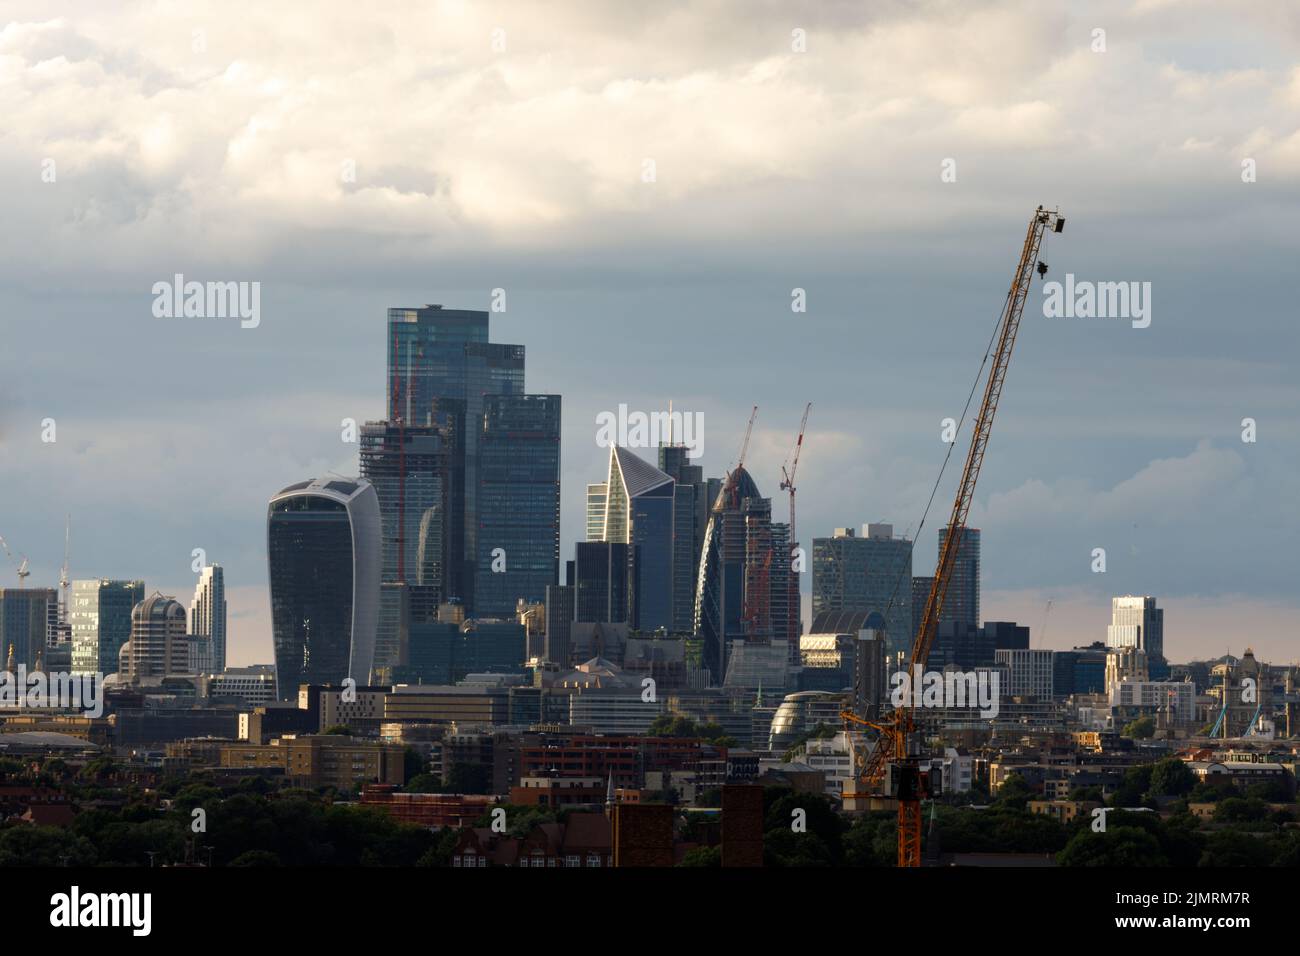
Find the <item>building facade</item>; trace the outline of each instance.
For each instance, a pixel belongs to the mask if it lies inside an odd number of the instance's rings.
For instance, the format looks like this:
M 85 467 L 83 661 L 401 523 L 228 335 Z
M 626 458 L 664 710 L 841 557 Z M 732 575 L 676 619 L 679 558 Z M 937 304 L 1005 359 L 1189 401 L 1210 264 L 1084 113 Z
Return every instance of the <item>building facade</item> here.
M 118 670 L 121 647 L 130 639 L 133 609 L 144 597 L 144 582 L 101 579 L 75 580 L 72 585 L 69 620 L 72 636 L 72 672 L 79 675 L 112 674 Z
M 381 521 L 377 496 L 372 485 L 364 479 L 323 478 L 304 481 L 288 486 L 271 499 L 268 509 L 268 559 L 273 636 L 279 697 L 290 700 L 300 684 L 337 684 L 347 677 L 366 685 L 373 667 L 380 595 L 381 559 Z
M 227 656 L 227 604 L 224 589 L 224 572 L 221 564 L 206 565 L 201 571 L 189 613 L 189 633 L 194 636 L 207 638 L 210 643 L 210 662 L 206 670 L 222 671 L 226 668 Z

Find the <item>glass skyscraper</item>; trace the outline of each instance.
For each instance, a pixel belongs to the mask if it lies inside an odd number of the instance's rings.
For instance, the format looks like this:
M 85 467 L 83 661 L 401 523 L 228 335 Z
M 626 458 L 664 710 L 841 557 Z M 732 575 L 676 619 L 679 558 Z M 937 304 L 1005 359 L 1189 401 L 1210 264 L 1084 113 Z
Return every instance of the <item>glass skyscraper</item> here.
M 673 600 L 675 482 L 672 477 L 622 447 L 612 445 L 610 452 L 603 537 L 609 542 L 629 545 L 631 560 L 629 586 L 629 623 L 638 630 L 672 629 L 673 623 Z
M 13 647 L 16 664 L 24 664 L 30 671 L 39 658 L 43 663 L 49 629 L 50 607 L 57 608 L 58 596 L 55 588 L 0 588 L 0 650 L 7 660 L 9 649 Z
M 980 560 L 981 534 L 978 529 L 966 528 L 958 546 L 958 552 L 939 617 L 939 624 L 951 623 L 978 628 L 980 620 Z M 939 548 L 941 553 L 949 530 L 946 526 L 939 529 Z
M 912 616 L 912 542 L 906 538 L 894 538 L 892 524 L 868 524 L 860 538 L 852 528 L 837 528 L 833 537 L 813 539 L 812 562 L 812 608 L 814 619 L 821 613 L 843 611 L 878 612 L 884 620 L 887 643 L 886 652 L 889 658 L 910 648 L 914 634 Z
M 381 559 L 381 521 L 377 495 L 369 481 L 328 478 L 303 481 L 284 488 L 268 505 L 268 565 L 278 698 L 292 699 L 301 683 L 337 685 L 350 676 L 359 686 L 368 684 L 373 663 L 379 604 Z
M 97 579 L 73 581 L 69 616 L 72 638 L 72 673 L 82 675 L 102 674 L 106 676 L 118 672 L 120 648 L 130 639 L 133 608 L 144 599 L 144 582 Z
M 525 351 L 523 346 L 489 342 L 489 312 L 447 309 L 433 304 L 420 308 L 389 308 L 387 315 L 387 367 L 388 419 L 413 425 L 432 424 L 438 415 L 439 399 L 453 399 L 464 402 L 464 535 L 461 558 L 467 579 L 462 582 L 460 596 L 472 610 L 474 603 L 474 571 L 477 559 L 479 468 L 478 449 L 487 397 L 494 395 L 516 395 L 524 393 Z
M 463 469 L 460 453 L 461 415 L 440 406 L 435 425 L 407 425 L 391 422 L 373 422 L 363 425 L 360 438 L 360 475 L 370 481 L 378 497 L 381 515 L 382 586 L 375 659 L 377 670 L 401 664 L 410 622 L 409 601 L 411 588 L 426 588 L 425 600 L 439 601 L 459 595 L 462 562 L 448 560 L 449 554 L 459 558 L 458 543 L 463 540 L 463 495 L 459 487 Z M 464 404 L 443 399 L 441 406 Z
M 547 586 L 559 584 L 560 458 L 561 398 L 557 395 L 520 395 L 489 395 L 484 398 L 483 426 L 478 448 L 479 458 L 478 521 L 474 616 L 513 618 L 519 598 L 531 603 L 544 601 Z

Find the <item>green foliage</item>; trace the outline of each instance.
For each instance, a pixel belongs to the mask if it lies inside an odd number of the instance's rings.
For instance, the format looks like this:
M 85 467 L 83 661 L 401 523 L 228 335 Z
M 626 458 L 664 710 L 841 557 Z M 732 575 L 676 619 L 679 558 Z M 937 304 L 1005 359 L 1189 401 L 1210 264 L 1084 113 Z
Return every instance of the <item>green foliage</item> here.
M 1256 823 L 1265 821 L 1270 816 L 1270 809 L 1264 801 L 1256 797 L 1243 798 L 1239 797 L 1227 797 L 1218 803 L 1214 812 L 1214 820 L 1218 823 Z
M 1182 796 L 1191 792 L 1196 784 L 1196 777 L 1184 761 L 1175 757 L 1171 757 L 1162 760 L 1155 764 L 1152 770 L 1150 781 L 1150 793 L 1154 795 L 1169 796 Z
M 1020 774 L 1012 773 L 1003 782 L 996 795 L 995 806 L 1005 809 L 1024 811 L 1029 800 L 1035 798 L 1035 793 Z
M 646 732 L 647 736 L 668 737 L 690 739 L 701 739 L 719 746 L 735 746 L 734 739 L 726 736 L 724 728 L 715 723 L 697 723 L 689 717 L 664 713 L 656 717 Z
M 694 848 L 686 853 L 682 860 L 678 865 L 682 867 L 721 867 L 721 848 L 704 846 Z
M 57 827 L 17 825 L 0 831 L 0 866 L 34 866 L 41 867 L 74 866 L 90 866 L 98 862 L 94 845 L 82 835 Z
M 1153 737 L 1156 729 L 1155 720 L 1149 716 L 1143 716 L 1125 725 L 1122 731 L 1122 736 L 1138 739 L 1149 739 Z
M 1098 833 L 1086 828 L 1076 834 L 1058 855 L 1058 863 L 1062 866 L 1105 867 L 1160 867 L 1169 865 L 1157 838 L 1139 826 L 1108 826 L 1107 831 Z

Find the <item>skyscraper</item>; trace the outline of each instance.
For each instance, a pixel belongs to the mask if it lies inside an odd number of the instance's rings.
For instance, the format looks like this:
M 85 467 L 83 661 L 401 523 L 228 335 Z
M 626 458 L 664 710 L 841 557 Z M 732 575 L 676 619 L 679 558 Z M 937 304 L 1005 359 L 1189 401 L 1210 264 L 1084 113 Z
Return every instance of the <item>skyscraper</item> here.
M 211 643 L 211 666 L 213 671 L 220 673 L 226 669 L 227 655 L 227 604 L 224 592 L 224 573 L 221 564 L 204 566 L 199 578 L 189 613 L 191 635 L 208 639 Z
M 560 450 L 561 400 L 559 395 L 494 395 L 486 397 L 482 433 L 479 440 L 478 543 L 474 614 L 479 617 L 513 618 L 519 598 L 531 603 L 543 602 L 547 585 L 559 584 Z
M 578 622 L 610 622 L 623 623 L 628 620 L 629 551 L 626 544 L 603 542 L 579 542 L 575 545 L 574 620 Z
M 586 535 L 586 541 L 598 541 L 603 540 L 604 517 L 606 508 L 607 486 L 605 482 L 591 483 L 587 484 Z
M 950 622 L 977 628 L 980 622 L 980 533 L 978 529 L 966 528 L 958 544 L 958 553 L 952 571 L 939 618 L 939 624 Z M 939 548 L 941 553 L 949 530 L 946 526 L 939 529 Z
M 459 486 L 463 470 L 463 402 L 440 399 L 427 425 L 410 425 L 400 422 L 368 422 L 362 427 L 360 438 L 360 475 L 371 482 L 379 501 L 382 533 L 381 599 L 376 639 L 375 668 L 381 670 L 400 664 L 409 631 L 411 589 L 426 588 L 425 600 L 434 604 L 458 594 L 461 562 L 447 557 L 458 554 L 455 543 L 463 540 L 463 494 Z
M 673 620 L 674 505 L 675 483 L 671 477 L 622 447 L 615 445 L 610 450 L 604 529 L 604 541 L 629 545 L 632 577 L 629 582 L 629 621 L 634 628 L 647 631 L 671 628 Z
M 381 522 L 378 499 L 372 484 L 364 479 L 323 478 L 304 481 L 288 486 L 271 499 L 268 508 L 268 561 L 273 634 L 279 699 L 292 699 L 300 684 L 337 684 L 349 676 L 360 685 L 367 685 L 374 658 L 381 575 Z
M 474 572 L 478 556 L 477 538 L 480 526 L 477 500 L 480 486 L 478 447 L 482 434 L 486 398 L 495 395 L 516 395 L 524 393 L 525 347 L 489 342 L 489 314 L 485 311 L 444 309 L 440 304 L 419 308 L 389 308 L 387 318 L 388 420 L 417 425 L 435 422 L 442 398 L 464 402 L 464 538 L 461 544 L 461 560 L 464 574 L 459 595 L 472 610 L 474 606 Z
M 144 598 L 144 582 L 100 579 L 73 581 L 69 619 L 72 635 L 72 672 L 79 675 L 112 674 L 118 672 L 120 647 L 129 640 L 132 626 L 132 611 Z
M 169 676 L 188 673 L 189 654 L 185 608 L 173 598 L 155 592 L 133 608 L 130 640 L 120 650 L 121 662 L 119 673 L 133 685 L 156 683 Z
M 1107 629 L 1107 646 L 1112 648 L 1133 647 L 1141 649 L 1152 664 L 1164 662 L 1163 645 L 1163 610 L 1156 607 L 1155 597 L 1126 595 L 1112 598 L 1112 622 Z
M 702 466 L 691 464 L 686 445 L 661 445 L 658 450 L 659 469 L 674 479 L 673 598 L 673 621 L 670 631 L 685 635 L 693 634 L 694 600 L 704 535 L 709 515 L 708 483 L 704 480 Z M 720 490 L 720 482 L 713 495 Z
M 914 633 L 912 617 L 912 541 L 893 535 L 893 525 L 880 523 L 864 525 L 862 537 L 857 536 L 852 528 L 837 528 L 831 538 L 814 538 L 812 556 L 812 602 L 814 618 L 826 611 L 846 611 L 877 612 L 882 616 L 887 656 L 891 661 L 910 648 Z
M 0 588 L 0 648 L 7 659 L 9 648 L 13 646 L 16 664 L 22 664 L 29 670 L 33 669 L 38 658 L 44 659 L 51 607 L 57 608 L 58 600 L 57 591 L 53 588 Z
M 773 564 L 779 562 L 774 550 L 782 540 L 788 545 L 788 529 L 784 536 L 773 534 L 770 499 L 762 498 L 750 474 L 740 465 L 728 475 L 711 507 L 704 537 L 694 609 L 694 631 L 702 643 L 702 660 L 715 685 L 721 685 L 726 674 L 730 643 L 737 641 L 768 643 L 774 640 L 773 617 Z M 778 614 L 787 606 L 788 596 L 782 593 L 777 602 Z M 779 570 L 777 587 L 781 587 Z

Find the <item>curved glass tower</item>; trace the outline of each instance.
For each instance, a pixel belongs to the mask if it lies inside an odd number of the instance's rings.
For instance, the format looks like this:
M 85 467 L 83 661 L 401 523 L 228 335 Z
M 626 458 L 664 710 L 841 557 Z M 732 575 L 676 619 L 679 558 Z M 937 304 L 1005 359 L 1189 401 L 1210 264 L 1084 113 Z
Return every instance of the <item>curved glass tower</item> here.
M 368 683 L 373 664 L 380 593 L 381 544 L 379 499 L 371 483 L 364 479 L 321 478 L 292 484 L 273 497 L 268 508 L 268 564 L 278 698 L 291 699 L 301 683 L 338 685 L 349 676 L 362 686 Z
M 714 684 L 721 685 L 726 669 L 727 641 L 744 639 L 746 635 L 743 613 L 746 581 L 747 532 L 743 507 L 746 501 L 758 501 L 760 496 L 754 480 L 743 467 L 738 467 L 727 476 L 722 489 L 712 506 L 704 537 L 695 602 L 694 623 L 696 636 L 702 641 L 703 664 L 710 671 Z

